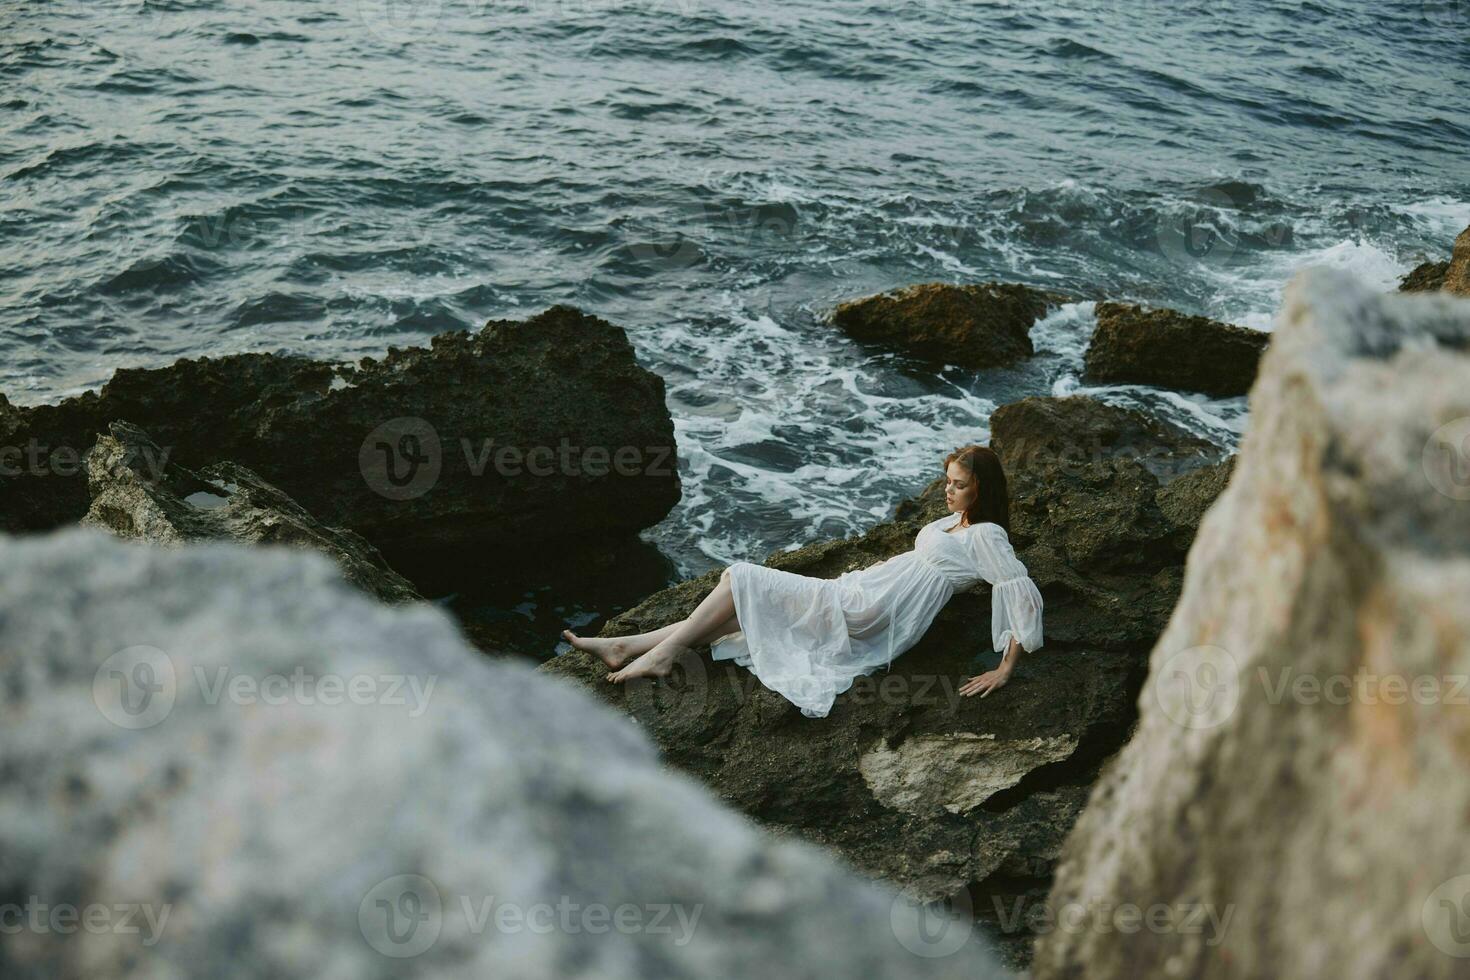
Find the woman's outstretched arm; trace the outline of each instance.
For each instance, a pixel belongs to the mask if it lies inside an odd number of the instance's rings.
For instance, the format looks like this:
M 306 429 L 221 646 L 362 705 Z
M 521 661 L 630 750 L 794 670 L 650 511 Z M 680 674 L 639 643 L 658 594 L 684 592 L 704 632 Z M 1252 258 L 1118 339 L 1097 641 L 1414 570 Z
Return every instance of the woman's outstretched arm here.
M 991 691 L 1002 686 L 1007 682 L 1023 648 L 1012 634 L 1000 664 L 996 669 L 967 679 L 958 692 L 963 696 L 972 696 L 977 693 L 984 697 Z

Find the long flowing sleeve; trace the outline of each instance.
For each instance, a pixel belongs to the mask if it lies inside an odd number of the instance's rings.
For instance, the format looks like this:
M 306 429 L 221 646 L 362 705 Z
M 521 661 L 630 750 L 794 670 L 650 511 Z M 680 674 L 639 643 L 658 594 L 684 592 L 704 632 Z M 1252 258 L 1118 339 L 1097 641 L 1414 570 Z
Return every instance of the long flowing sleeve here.
M 974 529 L 970 536 L 970 544 L 979 577 L 992 585 L 992 637 L 995 652 L 1005 652 L 1013 635 L 1026 651 L 1036 650 L 1043 645 L 1042 615 L 1043 604 L 1040 592 L 1015 554 L 1005 530 L 998 525 L 988 524 Z

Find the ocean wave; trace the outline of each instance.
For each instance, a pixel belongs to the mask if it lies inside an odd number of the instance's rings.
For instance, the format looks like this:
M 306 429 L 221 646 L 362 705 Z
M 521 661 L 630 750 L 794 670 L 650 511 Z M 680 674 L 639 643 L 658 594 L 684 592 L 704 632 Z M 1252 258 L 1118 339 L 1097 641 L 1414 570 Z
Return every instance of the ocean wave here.
M 1464 37 L 1437 5 L 1210 3 L 1032 4 L 964 2 L 775 5 L 755 18 L 739 3 L 445 3 L 410 36 L 358 4 L 154 1 L 149 3 L 11 4 L 0 44 L 0 172 L 10 205 L 0 216 L 0 390 L 42 395 L 100 381 L 112 351 L 128 344 L 144 360 L 260 345 L 337 358 L 571 302 L 627 326 L 642 363 L 664 376 L 688 473 L 687 498 L 653 535 L 684 572 L 864 525 L 932 475 L 935 452 L 984 437 L 992 407 L 1028 395 L 1075 389 L 1091 318 L 1084 301 L 1036 325 L 1037 356 L 1011 370 L 964 374 L 847 343 L 820 316 L 841 300 L 916 282 L 997 279 L 1054 288 L 1080 298 L 1148 302 L 1269 330 L 1285 279 L 1304 264 L 1336 264 L 1385 289 L 1418 261 L 1441 258 L 1470 219 L 1470 180 L 1462 164 L 1470 117 L 1451 68 L 1466 64 Z M 1244 420 L 1242 406 L 1123 386 L 1097 392 L 1228 442 Z

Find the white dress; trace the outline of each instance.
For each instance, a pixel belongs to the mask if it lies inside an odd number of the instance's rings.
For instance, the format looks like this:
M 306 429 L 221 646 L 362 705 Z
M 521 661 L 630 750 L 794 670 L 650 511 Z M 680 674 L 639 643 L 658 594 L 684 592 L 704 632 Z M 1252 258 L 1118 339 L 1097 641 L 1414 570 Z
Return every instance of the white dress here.
M 959 522 L 961 515 L 953 512 L 924 526 L 917 534 L 914 549 L 868 567 L 825 580 L 742 561 L 729 566 L 734 605 L 742 629 L 716 639 L 711 646 L 714 660 L 730 659 L 752 671 L 763 684 L 799 706 L 806 717 L 826 717 L 837 695 L 849 688 L 856 677 L 883 666 L 918 642 L 950 596 L 983 580 L 992 584 L 992 639 L 995 652 L 1004 651 L 1013 635 L 1027 652 L 1042 646 L 1042 598 L 999 524 L 977 523 L 952 534 L 945 532 Z

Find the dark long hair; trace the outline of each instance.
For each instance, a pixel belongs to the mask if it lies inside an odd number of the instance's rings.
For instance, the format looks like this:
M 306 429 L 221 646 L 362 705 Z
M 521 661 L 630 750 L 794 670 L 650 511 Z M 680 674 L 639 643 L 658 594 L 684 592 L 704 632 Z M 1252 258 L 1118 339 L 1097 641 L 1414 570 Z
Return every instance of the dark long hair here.
M 976 445 L 967 445 L 956 450 L 945 457 L 944 464 L 946 475 L 950 464 L 956 461 L 969 471 L 977 488 L 977 495 L 967 512 L 969 523 L 974 524 L 988 522 L 998 524 L 1009 534 L 1009 504 L 1006 477 L 998 455 L 988 447 Z

